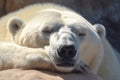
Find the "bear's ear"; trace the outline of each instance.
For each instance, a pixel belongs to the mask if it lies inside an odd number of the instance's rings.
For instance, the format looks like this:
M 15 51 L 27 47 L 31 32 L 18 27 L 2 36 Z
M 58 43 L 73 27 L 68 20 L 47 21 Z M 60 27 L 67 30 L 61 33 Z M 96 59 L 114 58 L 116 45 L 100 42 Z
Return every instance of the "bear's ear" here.
M 106 36 L 106 31 L 104 26 L 100 24 L 96 24 L 92 26 L 96 29 L 96 30 L 98 34 L 101 38 Z
M 15 17 L 11 18 L 9 21 L 8 19 L 7 27 L 10 33 L 14 36 L 18 30 L 19 30 L 25 26 L 25 22 L 24 24 L 23 20 L 21 20 L 21 19 L 17 17 Z

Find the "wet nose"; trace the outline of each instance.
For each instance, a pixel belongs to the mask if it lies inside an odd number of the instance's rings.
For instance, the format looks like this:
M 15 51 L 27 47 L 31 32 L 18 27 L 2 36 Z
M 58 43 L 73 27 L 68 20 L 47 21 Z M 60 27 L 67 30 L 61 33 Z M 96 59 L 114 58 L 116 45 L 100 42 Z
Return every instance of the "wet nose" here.
M 57 50 L 58 52 L 59 57 L 63 59 L 72 59 L 76 54 L 76 50 L 74 46 L 72 45 L 66 45 L 68 46 L 63 46 Z

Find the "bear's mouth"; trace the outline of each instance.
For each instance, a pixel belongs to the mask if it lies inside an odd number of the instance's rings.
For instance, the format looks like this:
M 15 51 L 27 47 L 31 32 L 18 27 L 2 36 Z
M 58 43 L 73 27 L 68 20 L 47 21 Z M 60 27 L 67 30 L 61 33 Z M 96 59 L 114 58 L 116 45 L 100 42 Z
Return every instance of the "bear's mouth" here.
M 73 58 L 69 57 L 71 58 L 67 57 L 62 58 L 58 56 L 58 51 L 53 49 L 49 49 L 49 47 L 45 47 L 45 50 L 46 48 L 49 52 L 50 53 L 52 54 L 49 54 L 50 57 L 55 64 L 56 66 L 61 67 L 74 67 L 76 63 L 76 59 L 74 58 Z M 70 47 L 71 49 L 71 46 Z M 61 47 L 61 49 L 62 49 L 62 48 Z
M 62 67 L 73 67 L 74 65 L 74 63 L 60 63 L 62 64 L 57 64 L 57 66 Z
M 55 64 L 60 67 L 73 67 L 75 64 L 75 60 L 73 59 L 55 59 Z

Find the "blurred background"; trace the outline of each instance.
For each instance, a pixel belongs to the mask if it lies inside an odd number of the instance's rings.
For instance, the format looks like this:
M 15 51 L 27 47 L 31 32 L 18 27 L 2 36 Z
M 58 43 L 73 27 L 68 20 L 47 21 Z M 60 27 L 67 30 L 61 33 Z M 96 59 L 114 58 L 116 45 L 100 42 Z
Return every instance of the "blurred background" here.
M 79 13 L 83 16 L 89 21 L 93 24 L 95 23 L 99 23 L 103 24 L 106 28 L 107 34 L 107 38 L 112 45 L 115 49 L 120 52 L 120 0 L 0 0 L 0 17 L 4 16 L 4 15 L 16 10 L 17 10 L 31 4 L 38 3 L 42 3 L 47 2 L 56 3 L 62 5 L 63 5 L 72 9 Z

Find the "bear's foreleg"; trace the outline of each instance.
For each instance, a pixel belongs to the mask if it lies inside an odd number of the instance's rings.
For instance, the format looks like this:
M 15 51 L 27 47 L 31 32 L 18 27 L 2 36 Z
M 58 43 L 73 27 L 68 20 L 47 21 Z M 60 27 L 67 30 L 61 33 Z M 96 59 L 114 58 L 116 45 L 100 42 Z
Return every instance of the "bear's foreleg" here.
M 31 48 L 25 47 L 12 43 L 0 42 L 1 46 L 0 44 L 0 70 L 8 69 L 12 68 L 16 68 L 29 69 L 51 69 L 52 63 L 48 55 L 47 54 L 47 53 L 44 49 L 40 48 Z

